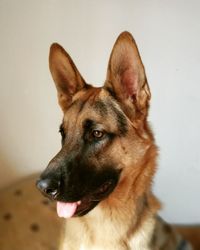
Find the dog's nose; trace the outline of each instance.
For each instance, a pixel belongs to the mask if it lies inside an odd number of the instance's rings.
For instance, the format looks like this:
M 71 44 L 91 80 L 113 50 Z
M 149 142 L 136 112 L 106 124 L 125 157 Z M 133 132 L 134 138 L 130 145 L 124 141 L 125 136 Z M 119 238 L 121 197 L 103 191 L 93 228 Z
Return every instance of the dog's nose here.
M 55 199 L 59 193 L 60 185 L 60 181 L 56 181 L 51 179 L 52 178 L 45 178 L 47 179 L 42 179 L 38 180 L 36 184 L 39 190 L 45 195 L 52 199 Z

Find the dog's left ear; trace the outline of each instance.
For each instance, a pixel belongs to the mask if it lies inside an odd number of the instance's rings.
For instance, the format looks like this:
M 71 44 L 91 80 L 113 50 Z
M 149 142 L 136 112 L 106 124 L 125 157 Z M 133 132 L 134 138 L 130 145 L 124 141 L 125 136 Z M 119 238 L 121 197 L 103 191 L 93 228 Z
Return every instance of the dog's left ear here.
M 128 115 L 132 119 L 138 119 L 142 120 L 146 117 L 148 108 L 148 103 L 151 95 L 147 81 L 143 64 L 140 57 L 136 44 L 131 34 L 127 32 L 122 32 L 119 36 L 114 45 L 110 58 L 107 73 L 107 77 L 106 82 L 104 87 L 108 89 L 122 105 Z
M 77 92 L 82 89 L 87 85 L 75 65 L 68 53 L 59 45 L 59 44 L 55 43 L 51 46 L 50 50 L 49 59 L 49 65 L 51 73 L 57 89 L 58 99 L 60 105 L 63 111 L 65 111 L 71 103 L 73 95 Z

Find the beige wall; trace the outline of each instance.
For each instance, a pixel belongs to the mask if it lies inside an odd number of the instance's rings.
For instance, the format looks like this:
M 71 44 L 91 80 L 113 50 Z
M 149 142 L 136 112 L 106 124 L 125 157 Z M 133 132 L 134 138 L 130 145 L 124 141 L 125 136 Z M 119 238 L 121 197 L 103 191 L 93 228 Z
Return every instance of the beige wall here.
M 156 138 L 161 151 L 160 169 L 155 182 L 155 190 L 166 206 L 162 213 L 164 217 L 171 221 L 182 222 L 200 222 L 200 200 L 198 199 L 200 186 L 200 170 L 199 137 L 200 118 L 199 114 L 200 102 L 200 75 L 199 71 L 200 61 L 200 2 L 196 0 L 187 1 L 175 0 L 164 1 L 152 0 L 119 1 L 119 0 L 102 1 L 89 0 L 81 1 L 37 0 L 33 1 L 21 0 L 17 1 L 0 0 L 0 98 L 1 102 L 0 109 L 1 116 L 0 127 L 0 186 L 3 187 L 23 176 L 36 171 L 41 171 L 60 147 L 60 137 L 58 133 L 58 127 L 62 118 L 61 112 L 57 105 L 56 94 L 48 69 L 48 50 L 51 43 L 56 41 L 62 44 L 72 56 L 87 81 L 101 84 L 104 80 L 109 53 L 116 37 L 123 30 L 130 30 L 137 40 L 145 65 L 153 96 L 150 119 L 156 132 Z

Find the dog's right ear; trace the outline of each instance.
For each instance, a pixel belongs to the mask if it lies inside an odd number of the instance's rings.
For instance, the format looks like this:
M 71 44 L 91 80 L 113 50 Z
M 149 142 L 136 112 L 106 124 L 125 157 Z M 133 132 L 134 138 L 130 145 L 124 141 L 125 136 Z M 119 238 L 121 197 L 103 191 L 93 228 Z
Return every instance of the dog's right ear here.
M 52 44 L 50 48 L 49 61 L 49 65 L 51 73 L 57 89 L 59 103 L 63 111 L 65 111 L 71 103 L 73 95 L 80 90 L 86 86 L 86 84 L 84 80 L 75 65 L 68 53 L 59 45 L 59 44 L 56 43 Z
M 149 88 L 147 81 L 144 67 L 136 44 L 132 36 L 129 32 L 122 32 L 119 36 L 114 45 L 110 58 L 108 66 L 106 83 L 105 84 L 105 88 L 110 91 L 121 104 L 123 106 L 124 110 L 131 120 L 138 124 L 143 124 L 143 120 L 146 118 L 148 110 L 149 102 L 151 96 Z

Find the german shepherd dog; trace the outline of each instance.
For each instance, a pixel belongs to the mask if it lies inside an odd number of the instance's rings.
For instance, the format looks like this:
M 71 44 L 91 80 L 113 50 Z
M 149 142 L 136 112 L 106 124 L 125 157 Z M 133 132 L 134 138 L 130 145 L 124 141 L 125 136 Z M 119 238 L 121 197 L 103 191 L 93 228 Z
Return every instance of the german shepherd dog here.
M 58 99 L 64 115 L 60 130 L 62 138 L 62 148 L 50 162 L 38 181 L 37 186 L 44 195 L 57 202 L 57 212 L 60 217 L 67 218 L 64 234 L 60 250 L 166 250 L 187 250 L 192 249 L 189 243 L 178 234 L 175 229 L 163 221 L 157 214 L 161 204 L 151 191 L 153 177 L 156 170 L 157 149 L 152 132 L 147 121 L 149 103 L 151 96 L 144 68 L 135 42 L 131 34 L 123 31 L 119 36 L 114 45 L 109 61 L 105 83 L 103 87 L 94 87 L 86 83 L 68 54 L 59 44 L 53 44 L 50 49 L 49 63 L 51 73 L 57 89 Z

